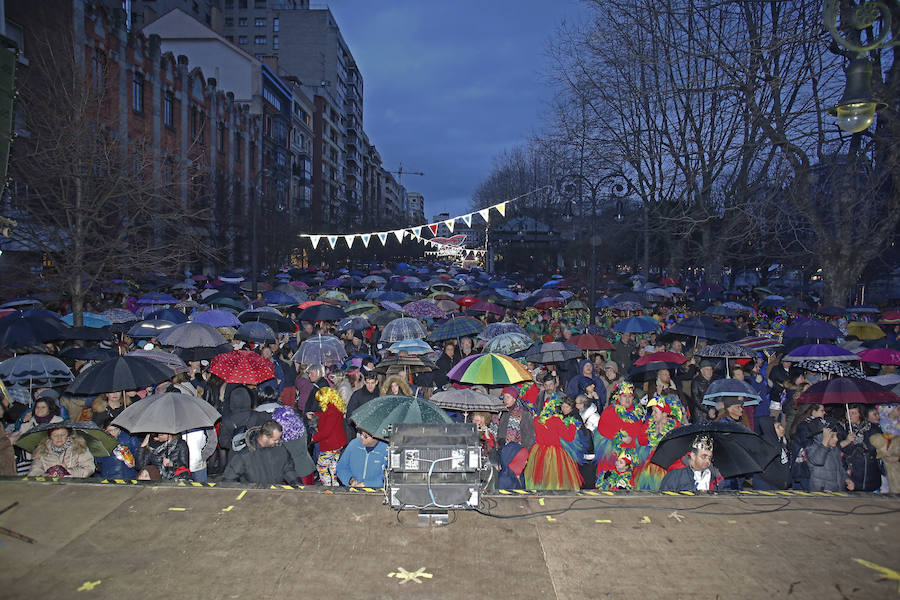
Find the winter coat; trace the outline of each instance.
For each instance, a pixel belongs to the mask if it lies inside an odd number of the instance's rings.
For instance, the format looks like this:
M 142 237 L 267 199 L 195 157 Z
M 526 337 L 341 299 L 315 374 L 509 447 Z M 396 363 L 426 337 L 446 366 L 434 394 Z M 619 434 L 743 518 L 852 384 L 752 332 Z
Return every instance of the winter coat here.
M 881 487 L 881 469 L 876 456 L 877 451 L 868 441 L 873 434 L 881 433 L 880 426 L 868 423 L 864 423 L 859 426 L 854 426 L 853 430 L 857 441 L 843 448 L 843 460 L 846 467 L 854 484 L 854 491 L 865 491 L 869 492 L 877 490 Z
M 708 420 L 706 407 L 702 406 L 702 402 L 708 388 L 711 384 L 713 380 L 707 380 L 702 375 L 698 375 L 692 380 L 691 387 L 691 396 L 689 400 L 689 409 L 691 413 L 691 421 L 695 423 L 698 422 L 703 422 Z
M 252 410 L 252 403 L 250 393 L 244 388 L 238 388 L 232 392 L 229 403 L 231 408 L 227 417 L 223 418 L 219 431 L 219 446 L 227 450 L 232 450 L 233 439 L 236 434 L 262 424 L 270 416 L 266 413 L 260 413 Z
M 528 451 L 536 440 L 535 434 L 534 419 L 529 410 L 521 405 L 521 401 L 517 401 L 522 413 L 520 421 L 520 438 L 519 443 Z M 496 441 L 498 450 L 502 450 L 507 442 L 507 433 L 510 415 L 510 410 L 505 409 L 500 413 L 497 428 Z
M 846 489 L 845 480 L 849 476 L 844 468 L 841 459 L 841 451 L 839 447 L 827 447 L 822 444 L 822 434 L 818 433 L 812 443 L 806 447 L 807 464 L 810 472 L 810 491 L 842 491 Z
M 762 472 L 753 475 L 753 489 L 774 490 L 782 490 L 787 489 L 791 486 L 792 478 L 792 457 L 785 438 L 778 438 L 774 428 L 775 419 L 770 416 L 762 416 L 756 423 L 758 433 L 766 440 L 780 449 L 779 454 L 766 466 Z
M 593 365 L 592 361 L 586 359 L 579 362 L 579 373 L 571 378 L 566 386 L 565 391 L 567 396 L 574 399 L 578 395 L 592 382 L 595 386 L 595 391 L 605 389 L 599 377 L 593 375 L 589 377 L 584 373 L 587 364 Z
M 136 457 L 137 472 L 149 465 L 157 467 L 164 479 L 174 479 L 177 471 L 179 475 L 189 473 L 189 450 L 186 442 L 180 438 L 173 444 L 169 442 L 155 442 L 151 437 L 148 446 L 141 446 Z M 172 467 L 164 467 L 162 463 L 166 457 L 172 462 Z
M 96 459 L 97 473 L 104 478 L 109 479 L 135 479 L 137 474 L 134 466 L 130 466 L 123 460 L 121 456 L 124 452 L 117 448 L 108 457 L 101 457 Z M 124 447 L 131 455 L 132 463 L 136 464 L 139 446 L 139 440 L 122 430 L 117 437 L 118 445 Z
M 0 477 L 9 477 L 16 476 L 15 459 L 15 455 L 12 444 L 7 433 L 0 428 Z
M 388 453 L 388 445 L 380 440 L 371 450 L 362 445 L 361 438 L 354 438 L 342 453 L 336 468 L 337 477 L 343 485 L 349 486 L 351 477 L 365 486 L 377 488 L 384 486 L 384 467 L 387 463 Z
M 682 458 L 682 467 L 677 467 L 670 471 L 664 476 L 660 485 L 659 491 L 695 491 L 695 486 L 694 471 L 690 468 L 689 457 Z M 724 481 L 721 474 L 715 466 L 711 464 L 710 469 L 710 479 L 709 490 L 700 490 L 703 491 L 717 491 L 721 489 L 721 485 Z
M 890 493 L 900 493 L 900 437 L 881 433 L 874 433 L 869 438 L 869 442 L 876 450 L 878 458 L 883 461 L 890 491 Z
M 379 391 L 381 396 L 391 395 L 391 384 L 395 382 L 398 384 L 399 394 L 402 395 L 412 396 L 413 394 L 411 387 L 404 378 L 398 375 L 392 375 L 387 377 L 381 385 Z
M 58 457 L 50 448 L 51 442 L 49 438 L 41 442 L 35 449 L 29 476 L 43 476 L 52 466 L 61 465 L 69 472 L 72 477 L 83 478 L 89 477 L 95 470 L 94 460 L 86 443 L 80 435 L 74 433 L 71 438 L 71 445 Z
M 347 443 L 347 439 L 343 424 L 343 413 L 333 404 L 329 404 L 324 411 L 315 412 L 318 422 L 317 430 L 312 437 L 312 441 L 319 444 L 319 450 L 324 451 L 341 450 Z
M 290 452 L 282 445 L 277 445 L 270 447 L 261 447 L 258 443 L 259 429 L 248 432 L 246 447 L 231 458 L 223 476 L 223 481 L 229 481 L 269 485 L 285 483 L 297 484 L 300 480 L 295 468 Z

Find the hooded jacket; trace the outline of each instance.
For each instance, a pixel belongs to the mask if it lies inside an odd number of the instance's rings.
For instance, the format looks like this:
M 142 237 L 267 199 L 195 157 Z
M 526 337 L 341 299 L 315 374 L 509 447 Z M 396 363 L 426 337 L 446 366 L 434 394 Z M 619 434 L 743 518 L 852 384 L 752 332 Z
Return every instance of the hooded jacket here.
M 574 398 L 581 393 L 586 387 L 592 383 L 595 385 L 595 390 L 606 390 L 599 378 L 593 375 L 589 377 L 584 374 L 585 366 L 589 364 L 593 367 L 593 362 L 587 359 L 579 361 L 579 374 L 571 378 L 565 388 L 565 392 L 568 397 Z M 597 395 L 603 395 L 599 391 Z
M 58 456 L 50 449 L 51 442 L 49 438 L 41 442 L 35 449 L 29 476 L 40 476 L 45 474 L 47 470 L 54 466 L 59 465 L 63 466 L 72 477 L 83 478 L 89 477 L 95 470 L 94 459 L 84 440 L 77 434 L 73 434 L 70 446 L 64 450 L 62 454 Z
M 284 483 L 295 484 L 299 483 L 300 479 L 295 469 L 293 460 L 288 450 L 281 444 L 269 447 L 260 447 L 258 440 L 260 429 L 255 428 L 247 432 L 247 443 L 245 448 L 235 454 L 228 464 L 223 476 L 224 481 L 272 485 Z
M 810 491 L 844 491 L 846 487 L 845 481 L 849 476 L 842 463 L 840 447 L 827 447 L 822 444 L 823 435 L 820 431 L 813 439 L 813 442 L 806 447 L 807 463 L 809 467 L 810 476 L 809 481 Z
M 231 411 L 222 421 L 219 432 L 219 444 L 221 448 L 230 450 L 232 446 L 232 441 L 235 434 L 261 424 L 268 419 L 268 413 L 258 413 L 252 409 L 252 401 L 249 391 L 243 386 L 232 391 L 229 401 Z

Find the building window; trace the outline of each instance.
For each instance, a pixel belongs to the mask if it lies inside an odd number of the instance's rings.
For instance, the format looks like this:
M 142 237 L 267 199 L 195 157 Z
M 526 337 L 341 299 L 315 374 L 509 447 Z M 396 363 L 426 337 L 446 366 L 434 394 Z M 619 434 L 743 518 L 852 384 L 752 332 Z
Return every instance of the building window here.
M 248 36 L 243 35 L 238 37 L 238 44 L 241 45 L 247 45 L 248 43 Z
M 247 0 L 239 0 L 239 9 L 246 9 L 247 7 Z
M 273 20 L 273 32 L 279 32 L 280 24 L 280 18 L 278 17 L 274 17 Z
M 246 27 L 248 24 L 248 19 L 245 17 L 241 17 L 238 22 L 239 26 L 244 27 Z
M 171 92 L 166 92 L 164 99 L 164 125 L 170 129 L 174 129 L 174 98 Z
M 134 112 L 143 114 L 144 110 L 144 78 L 141 73 L 135 72 L 133 76 L 133 108 Z
M 192 137 L 198 144 L 205 144 L 205 116 L 197 105 L 192 105 L 190 111 L 190 128 Z
M 255 7 L 259 8 L 261 7 L 265 7 L 267 3 L 266 0 L 255 0 Z
M 280 112 L 282 111 L 282 105 L 280 99 L 276 97 L 274 93 L 268 88 L 263 88 L 263 95 L 264 99 L 268 102 Z
M 272 41 L 272 45 L 273 49 L 279 49 L 279 35 L 274 35 Z
M 218 152 L 224 154 L 226 145 L 225 138 L 225 126 L 224 122 L 220 121 L 217 124 L 217 146 Z
M 104 78 L 105 64 L 105 55 L 100 51 L 95 49 L 92 57 L 91 68 L 91 75 L 94 93 L 102 93 L 105 86 Z
M 236 132 L 234 135 L 234 143 L 233 141 L 234 148 L 234 152 L 235 162 L 241 163 L 242 159 L 242 149 L 241 138 L 240 134 Z
M 233 9 L 234 5 L 234 0 L 225 0 L 224 5 L 226 9 Z
M 225 36 L 227 41 L 231 43 L 234 43 L 234 36 L 230 35 L 226 36 Z
M 230 27 L 234 25 L 234 21 L 233 17 L 226 17 L 225 20 L 225 26 Z
M 255 36 L 254 39 L 254 44 L 258 46 L 267 44 L 267 36 L 262 35 L 264 36 Z
M 256 17 L 255 20 L 255 27 L 265 27 L 266 25 L 266 19 L 263 17 Z

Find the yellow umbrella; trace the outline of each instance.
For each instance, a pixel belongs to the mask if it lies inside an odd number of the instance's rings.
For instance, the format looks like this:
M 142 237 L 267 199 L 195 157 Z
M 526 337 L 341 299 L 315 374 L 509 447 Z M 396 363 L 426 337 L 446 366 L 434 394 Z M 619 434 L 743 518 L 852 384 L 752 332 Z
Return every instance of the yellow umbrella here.
M 877 324 L 863 321 L 855 321 L 848 323 L 848 333 L 862 340 L 869 340 L 880 339 L 886 335 L 882 329 Z

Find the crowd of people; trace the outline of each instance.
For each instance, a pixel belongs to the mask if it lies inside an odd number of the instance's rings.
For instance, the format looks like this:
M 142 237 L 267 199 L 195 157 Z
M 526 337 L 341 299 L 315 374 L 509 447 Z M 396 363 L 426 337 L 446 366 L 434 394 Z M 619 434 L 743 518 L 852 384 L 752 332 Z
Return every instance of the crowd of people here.
M 461 361 L 483 352 L 490 340 L 475 333 L 432 342 L 431 354 L 415 368 L 392 359 L 391 343 L 381 340 L 386 324 L 372 325 L 364 319 L 304 320 L 297 306 L 279 306 L 280 315 L 293 326 L 269 340 L 251 343 L 234 337 L 234 329 L 220 328 L 232 349 L 250 350 L 271 363 L 274 378 L 254 385 L 229 382 L 211 372 L 209 360 L 184 357 L 185 368 L 169 379 L 143 388 L 90 396 L 72 394 L 64 386 L 2 387 L 4 439 L 0 439 L 0 474 L 115 479 L 221 481 L 363 487 L 383 487 L 389 445 L 377 432 L 359 428 L 353 415 L 377 397 L 412 396 L 428 400 L 442 390 L 471 388 L 499 399 L 496 411 L 447 411 L 453 420 L 471 422 L 476 426 L 486 462 L 496 470 L 496 486 L 511 489 L 685 490 L 795 489 L 809 491 L 900 491 L 900 444 L 891 444 L 900 431 L 900 404 L 828 404 L 805 402 L 802 397 L 812 384 L 831 376 L 792 361 L 780 332 L 803 317 L 783 310 L 762 309 L 748 296 L 746 310 L 717 321 L 737 337 L 768 336 L 772 343 L 739 359 L 706 357 L 702 349 L 715 340 L 666 333 L 673 325 L 701 314 L 705 309 L 683 297 L 662 304 L 613 306 L 599 311 L 593 324 L 583 305 L 538 307 L 518 299 L 499 310 L 470 313 L 484 325 L 510 322 L 530 338 L 532 349 L 510 354 L 530 373 L 528 380 L 470 385 L 454 379 L 451 372 Z M 202 399 L 222 415 L 215 427 L 172 433 L 126 431 L 114 419 L 143 397 L 172 391 Z M 702 428 L 706 422 L 743 427 L 777 449 L 774 458 L 754 472 L 723 475 L 716 467 L 716 427 Z M 317 335 L 336 336 L 342 343 L 347 358 L 326 363 L 298 363 L 298 346 Z M 79 348 L 104 346 L 121 354 L 137 349 L 171 351 L 154 336 L 133 336 L 121 328 L 112 338 L 79 343 Z M 699 427 L 682 457 L 667 466 L 653 460 L 657 447 L 678 428 Z M 91 422 L 117 441 L 110 455 L 94 457 L 79 426 Z M 173 307 L 191 318 L 207 309 L 196 289 L 187 288 Z M 86 357 L 70 359 L 57 342 L 47 342 L 41 351 L 62 356 L 77 377 L 99 361 Z M 753 395 L 707 395 L 712 385 L 722 379 L 740 380 Z M 842 331 L 833 341 L 853 350 L 862 346 L 848 330 L 846 314 L 825 318 Z M 442 268 L 444 288 L 477 282 L 478 273 Z M 652 318 L 658 325 L 638 334 L 618 330 L 617 324 L 636 315 Z M 897 365 L 858 363 L 863 375 L 896 377 Z M 542 345 L 560 343 L 571 352 L 562 360 L 538 360 Z M 605 349 L 582 349 L 574 343 L 583 334 L 602 337 L 611 344 Z M 124 295 L 98 303 L 92 308 L 135 308 L 134 298 Z M 30 452 L 15 444 L 37 428 L 47 434 Z M 418 319 L 427 335 L 452 316 Z M 899 326 L 889 325 L 882 341 L 887 349 L 896 339 Z M 234 296 L 249 307 L 267 303 L 262 293 L 254 298 Z M 336 297 L 330 304 L 349 309 L 354 302 Z M 443 300 L 462 297 L 445 290 Z M 373 304 L 371 314 L 386 307 Z

